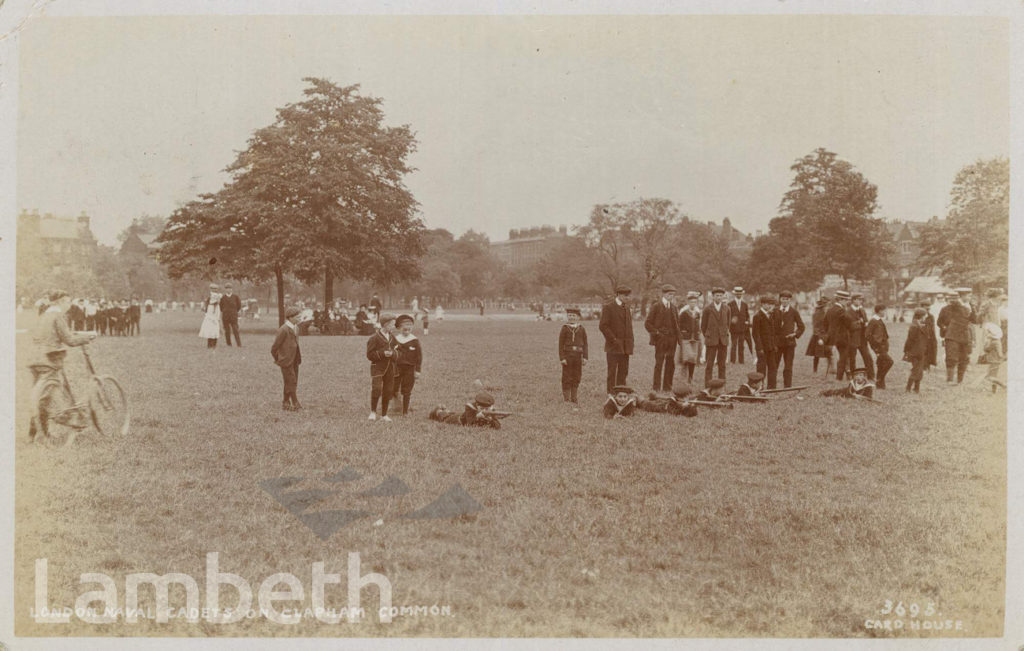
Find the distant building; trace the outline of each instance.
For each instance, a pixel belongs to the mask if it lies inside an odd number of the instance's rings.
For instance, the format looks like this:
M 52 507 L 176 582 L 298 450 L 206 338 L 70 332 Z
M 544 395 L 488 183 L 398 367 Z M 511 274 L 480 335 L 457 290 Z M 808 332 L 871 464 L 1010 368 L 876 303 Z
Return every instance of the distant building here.
M 743 233 L 731 225 L 731 220 L 727 217 L 723 218 L 721 226 L 712 221 L 707 222 L 708 227 L 717 235 L 727 238 L 729 250 L 742 256 L 750 253 L 753 247 L 754 239 L 752 235 Z
M 942 224 L 943 220 L 933 216 L 929 221 L 915 221 L 893 220 L 885 224 L 894 244 L 893 267 L 892 272 L 883 270 L 876 282 L 876 288 L 879 300 L 892 302 L 897 301 L 914 278 L 920 275 L 929 276 L 931 270 L 917 268 L 917 260 L 921 250 L 920 240 L 923 227 Z
M 569 236 L 567 227 L 563 225 L 557 228 L 550 226 L 545 226 L 522 229 L 513 229 L 509 231 L 509 239 L 490 243 L 491 250 L 509 269 L 515 269 L 528 267 L 541 259 Z
M 152 252 L 160 248 L 160 244 L 156 240 L 160 233 L 149 233 L 133 225 L 129 227 L 127 235 L 119 250 L 120 255 L 125 256 L 147 256 Z
M 77 218 L 57 217 L 49 213 L 40 215 L 36 208 L 31 212 L 23 209 L 18 217 L 17 236 L 20 246 L 38 245 L 40 252 L 46 263 L 51 266 L 58 266 L 63 262 L 90 255 L 96 248 L 97 242 L 90 228 L 90 216 L 83 211 Z

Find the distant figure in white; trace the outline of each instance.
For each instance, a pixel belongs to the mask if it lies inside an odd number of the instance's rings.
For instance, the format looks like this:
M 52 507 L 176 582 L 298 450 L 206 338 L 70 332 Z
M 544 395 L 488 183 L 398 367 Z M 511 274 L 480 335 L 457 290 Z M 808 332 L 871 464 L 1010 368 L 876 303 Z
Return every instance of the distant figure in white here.
M 215 350 L 220 334 L 221 319 L 220 302 L 221 296 L 218 285 L 211 283 L 209 287 L 210 293 L 203 305 L 204 317 L 199 332 L 199 337 L 207 339 L 207 347 Z
M 444 310 L 442 306 L 438 304 L 435 309 L 435 320 L 439 322 L 443 320 L 444 316 Z

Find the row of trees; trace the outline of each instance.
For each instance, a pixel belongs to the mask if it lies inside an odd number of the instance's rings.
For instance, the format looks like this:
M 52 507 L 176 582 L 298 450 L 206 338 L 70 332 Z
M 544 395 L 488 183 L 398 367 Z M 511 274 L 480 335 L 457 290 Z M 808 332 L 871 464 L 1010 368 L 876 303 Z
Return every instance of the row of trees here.
M 274 278 L 279 308 L 283 308 L 285 278 L 323 287 L 325 304 L 332 301 L 335 280 L 370 281 L 400 294 L 433 296 L 443 301 L 467 297 L 556 298 L 579 301 L 609 294 L 614 286 L 625 281 L 648 298 L 665 279 L 692 288 L 739 283 L 753 291 L 810 290 L 819 286 L 826 274 L 838 274 L 844 281 L 873 279 L 892 268 L 892 243 L 877 210 L 877 188 L 849 163 L 821 147 L 793 164 L 794 179 L 765 235 L 755 240 L 749 259 L 740 259 L 725 236 L 687 217 L 676 203 L 656 197 L 594 207 L 587 223 L 536 264 L 526 269 L 505 270 L 492 254 L 486 236 L 470 230 L 457 238 L 445 229 L 426 230 L 416 214 L 417 203 L 403 183 L 417 142 L 409 126 L 384 126 L 380 99 L 359 95 L 358 86 L 339 87 L 324 79 L 307 78 L 306 100 L 280 108 L 273 124 L 257 130 L 227 170 L 231 180 L 217 192 L 203 195 L 174 211 L 160 236 L 159 259 L 172 277 L 226 277 L 258 283 Z M 951 279 L 989 282 L 1005 278 L 1008 221 L 1008 162 L 997 160 L 965 168 L 954 183 L 952 208 L 944 226 L 924 233 L 921 263 Z

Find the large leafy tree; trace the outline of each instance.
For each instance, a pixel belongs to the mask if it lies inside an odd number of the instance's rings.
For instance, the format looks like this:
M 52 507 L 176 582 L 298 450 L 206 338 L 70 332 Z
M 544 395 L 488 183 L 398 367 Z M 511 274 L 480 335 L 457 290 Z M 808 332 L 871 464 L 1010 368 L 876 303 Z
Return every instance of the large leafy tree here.
M 937 270 L 946 284 L 979 287 L 1005 285 L 1008 277 L 1009 214 L 1010 179 L 1009 160 L 1004 157 L 979 161 L 960 170 L 953 183 L 949 211 L 945 222 L 924 227 L 921 233 L 921 249 L 917 265 L 923 270 Z
M 811 289 L 819 284 L 827 273 L 841 276 L 845 287 L 851 279 L 868 280 L 877 277 L 879 272 L 889 268 L 892 245 L 883 221 L 873 216 L 877 208 L 877 188 L 849 163 L 824 148 L 819 148 L 793 163 L 794 180 L 779 207 L 779 216 L 770 222 L 768 234 L 755 242 L 751 260 L 757 267 L 750 270 L 752 279 L 764 279 L 764 289 L 788 288 L 799 290 Z
M 661 281 L 673 255 L 673 233 L 683 217 L 677 205 L 666 199 L 642 198 L 626 203 L 597 205 L 593 209 L 588 223 L 577 229 L 578 233 L 601 260 L 601 270 L 612 290 L 628 277 L 635 277 L 640 283 L 640 295 L 645 299 L 651 295 L 654 287 Z
M 405 160 L 415 149 L 415 139 L 409 126 L 385 127 L 379 98 L 360 96 L 358 85 L 340 87 L 324 79 L 306 78 L 305 100 L 279 109 L 274 123 L 255 132 L 246 147 L 226 170 L 232 179 L 216 194 L 204 195 L 174 213 L 160 238 L 164 245 L 159 258 L 168 265 L 172 276 L 188 273 L 209 274 L 212 267 L 220 275 L 257 281 L 273 275 L 277 280 L 279 319 L 283 319 L 283 284 L 288 272 L 309 284 L 324 279 L 326 305 L 332 300 L 334 278 L 369 279 L 387 285 L 417 275 L 423 225 L 415 215 L 417 203 L 404 185 L 404 176 L 412 170 Z

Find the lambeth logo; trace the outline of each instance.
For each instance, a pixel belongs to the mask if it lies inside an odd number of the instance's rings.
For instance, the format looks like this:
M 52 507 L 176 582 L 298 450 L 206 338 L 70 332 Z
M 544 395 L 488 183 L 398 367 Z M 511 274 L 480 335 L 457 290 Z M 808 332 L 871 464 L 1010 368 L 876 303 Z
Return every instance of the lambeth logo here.
M 322 478 L 297 476 L 280 477 L 260 481 L 259 486 L 287 511 L 297 518 L 322 540 L 327 540 L 337 531 L 360 520 L 377 518 L 377 524 L 382 524 L 382 518 L 393 506 L 387 499 L 401 497 L 414 492 L 402 479 L 390 475 L 371 488 L 364 490 L 346 490 L 334 487 L 362 480 L 364 476 L 350 465 L 335 473 Z M 454 484 L 433 500 L 418 509 L 401 513 L 397 518 L 404 520 L 444 519 L 470 515 L 484 508 L 458 484 Z M 337 495 L 344 495 L 345 501 L 358 503 L 360 508 L 326 508 L 326 504 L 333 501 Z

